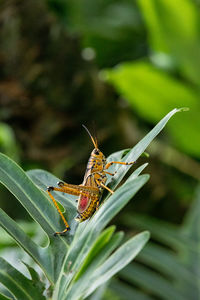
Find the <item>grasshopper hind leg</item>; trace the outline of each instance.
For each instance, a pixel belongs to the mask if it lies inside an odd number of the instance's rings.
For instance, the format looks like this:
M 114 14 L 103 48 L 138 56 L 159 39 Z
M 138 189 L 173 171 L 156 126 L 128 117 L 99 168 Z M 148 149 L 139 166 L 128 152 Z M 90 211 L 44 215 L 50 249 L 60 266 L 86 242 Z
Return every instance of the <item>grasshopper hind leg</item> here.
M 55 237 L 59 235 L 61 236 L 65 236 L 68 231 L 70 231 L 70 227 L 69 227 L 65 229 L 61 232 L 56 232 L 53 234 Z
M 56 232 L 55 231 L 54 236 L 61 235 L 59 236 L 64 236 L 70 229 L 70 227 L 61 211 L 56 201 L 51 193 L 55 188 L 52 186 L 51 186 L 47 188 L 47 193 L 48 193 L 56 208 L 62 219 L 64 223 L 66 228 L 62 231 L 60 232 Z

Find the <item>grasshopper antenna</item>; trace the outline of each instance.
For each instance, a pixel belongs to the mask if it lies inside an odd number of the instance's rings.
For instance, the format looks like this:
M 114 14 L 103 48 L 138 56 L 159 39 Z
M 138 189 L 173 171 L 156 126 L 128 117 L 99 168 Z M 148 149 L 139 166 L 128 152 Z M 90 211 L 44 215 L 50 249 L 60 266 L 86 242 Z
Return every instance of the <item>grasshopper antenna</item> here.
M 98 146 L 96 138 L 94 139 L 86 126 L 82 124 L 83 128 L 86 130 L 90 137 L 93 143 L 95 148 L 96 148 L 97 150 Z

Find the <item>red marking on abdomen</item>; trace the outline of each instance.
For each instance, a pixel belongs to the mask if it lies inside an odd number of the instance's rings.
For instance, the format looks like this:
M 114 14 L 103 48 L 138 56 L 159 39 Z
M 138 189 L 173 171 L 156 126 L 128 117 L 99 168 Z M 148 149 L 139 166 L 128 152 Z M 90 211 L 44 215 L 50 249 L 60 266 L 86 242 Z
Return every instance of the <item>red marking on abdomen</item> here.
M 85 210 L 87 207 L 89 198 L 87 197 L 89 196 L 82 195 L 80 199 L 79 206 L 79 211 L 81 212 L 85 211 Z

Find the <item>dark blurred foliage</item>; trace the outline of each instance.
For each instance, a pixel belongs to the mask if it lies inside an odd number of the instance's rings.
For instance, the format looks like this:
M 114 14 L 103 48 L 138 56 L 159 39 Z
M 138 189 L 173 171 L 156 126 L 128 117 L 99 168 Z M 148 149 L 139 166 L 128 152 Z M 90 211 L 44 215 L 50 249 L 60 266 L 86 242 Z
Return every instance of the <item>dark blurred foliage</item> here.
M 1 84 L 0 88 L 1 96 L 1 120 L 8 123 L 14 130 L 17 140 L 23 149 L 22 162 L 25 166 L 33 163 L 50 169 L 67 157 L 73 162 L 79 164 L 80 161 L 75 161 L 78 155 L 81 161 L 83 152 L 79 148 L 80 142 L 76 135 L 82 136 L 81 145 L 85 137 L 85 144 L 89 141 L 81 128 L 82 123 L 90 124 L 94 121 L 99 128 L 99 123 L 107 128 L 106 124 L 115 113 L 115 103 L 114 98 L 107 87 L 98 79 L 95 65 L 85 62 L 82 58 L 79 38 L 68 34 L 66 30 L 57 22 L 55 16 L 48 11 L 44 2 L 38 1 L 7 1 L 1 14 Z M 100 118 L 99 112 L 103 112 Z

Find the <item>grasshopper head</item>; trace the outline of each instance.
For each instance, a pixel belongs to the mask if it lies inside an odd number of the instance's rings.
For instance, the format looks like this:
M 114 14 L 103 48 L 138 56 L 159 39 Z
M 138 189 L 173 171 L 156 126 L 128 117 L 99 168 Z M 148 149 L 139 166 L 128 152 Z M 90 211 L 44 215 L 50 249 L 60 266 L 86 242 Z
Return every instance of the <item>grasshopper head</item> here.
M 94 149 L 91 154 L 92 156 L 96 158 L 103 159 L 104 157 L 104 155 L 98 148 L 94 148 Z

